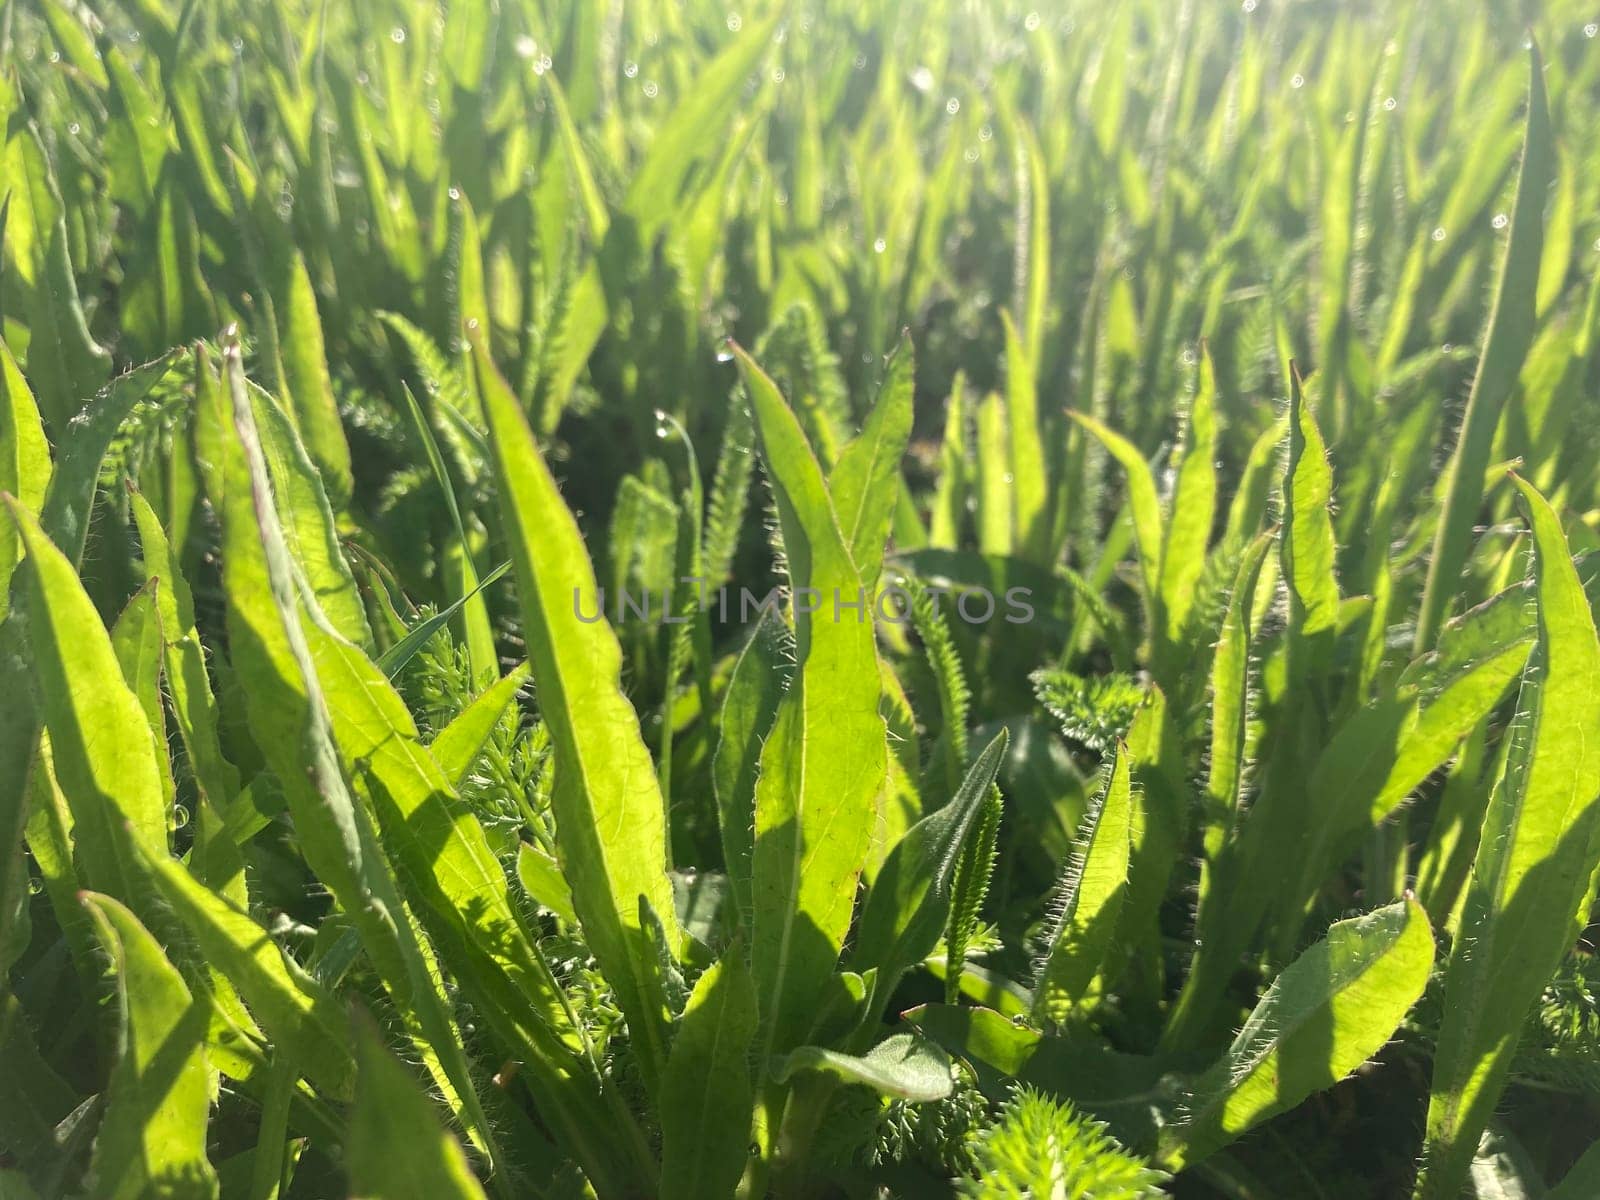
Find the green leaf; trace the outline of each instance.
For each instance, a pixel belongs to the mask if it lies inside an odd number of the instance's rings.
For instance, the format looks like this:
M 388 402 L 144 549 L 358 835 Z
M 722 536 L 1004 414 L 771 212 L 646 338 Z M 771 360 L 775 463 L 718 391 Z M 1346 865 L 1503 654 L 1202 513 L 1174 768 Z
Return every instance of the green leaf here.
M 158 516 L 142 494 L 136 491 L 130 494 L 130 504 L 139 533 L 146 580 L 158 582 L 155 595 L 165 647 L 165 679 L 178 727 L 198 788 L 220 811 L 230 804 L 240 788 L 237 770 L 224 756 L 219 739 L 220 714 L 212 691 L 203 647 L 196 627 L 192 594 L 180 571 Z
M 630 179 L 622 207 L 637 221 L 639 241 L 649 244 L 656 231 L 678 211 L 685 179 L 701 156 L 721 145 L 721 137 L 739 108 L 738 100 L 748 78 L 767 51 L 782 13 L 776 13 L 741 30 L 719 54 L 696 71 L 694 84 L 654 134 L 647 153 Z
M 175 787 L 167 757 L 167 740 L 162 693 L 162 667 L 163 639 L 155 595 L 158 586 L 148 583 L 130 599 L 111 630 L 112 644 L 126 683 L 139 702 L 152 737 L 153 752 L 161 782 L 164 807 L 170 811 L 176 800 Z
M 282 324 L 279 339 L 284 381 L 297 430 L 334 508 L 341 509 L 349 502 L 352 485 L 350 451 L 342 427 L 328 369 L 321 322 L 309 272 L 301 254 L 295 250 L 286 266 L 285 295 L 280 296 L 274 308 Z
M 1525 1015 L 1579 932 L 1590 880 L 1600 856 L 1600 751 L 1593 736 L 1600 723 L 1600 648 L 1594 619 L 1555 511 L 1529 484 L 1516 479 L 1533 532 L 1538 641 L 1523 678 L 1502 775 L 1490 800 L 1455 942 L 1445 976 L 1445 1015 L 1438 1041 L 1418 1197 L 1454 1197 L 1460 1189 L 1478 1141 L 1503 1088 Z
M 1216 378 L 1210 352 L 1203 341 L 1200 345 L 1197 388 L 1187 407 L 1184 445 L 1173 454 L 1177 475 L 1172 495 L 1171 514 L 1161 552 L 1158 588 L 1167 646 L 1175 647 L 1180 643 L 1204 566 L 1215 513 L 1217 486 L 1215 461 L 1217 457 Z
M 1206 792 L 1209 806 L 1204 837 L 1207 863 L 1214 861 L 1238 811 L 1245 765 L 1244 756 L 1250 692 L 1251 606 L 1262 565 L 1272 544 L 1271 534 L 1260 534 L 1254 539 L 1240 560 L 1212 662 L 1210 694 L 1211 708 L 1210 748 Z M 1207 882 L 1203 874 L 1200 894 L 1204 897 Z
M 950 1061 L 945 1051 L 919 1034 L 902 1033 L 889 1036 L 861 1057 L 807 1044 L 792 1050 L 776 1069 L 775 1075 L 779 1083 L 787 1082 L 801 1072 L 812 1071 L 830 1074 L 847 1083 L 865 1085 L 886 1096 L 921 1102 L 939 1101 L 951 1093 L 953 1085 Z
M 977 929 L 982 909 L 998 860 L 998 838 L 1003 812 L 1003 800 L 998 786 L 991 786 L 984 800 L 973 831 L 962 845 L 951 887 L 950 909 L 945 932 L 946 1002 L 955 1003 L 965 974 L 968 948 Z
M 1009 478 L 1012 503 L 1012 537 L 1019 556 L 1044 565 L 1055 557 L 1051 539 L 1048 485 L 1045 466 L 1044 445 L 1039 421 L 1034 355 L 1040 351 L 1038 346 L 1025 346 L 1008 311 L 1002 310 L 1006 342 L 1006 407 L 1010 465 Z
M 845 446 L 829 476 L 829 487 L 842 532 L 868 595 L 874 595 L 900 487 L 900 465 L 911 435 L 914 382 L 914 354 L 908 335 L 902 339 L 890 361 L 876 402 L 860 434 Z
M 390 1200 L 485 1200 L 458 1141 L 442 1127 L 436 1112 L 416 1080 L 384 1046 L 368 1020 L 360 1022 L 356 1046 L 359 1065 L 356 1099 L 349 1121 L 346 1156 L 354 1194 Z
M 1260 1123 L 1339 1081 L 1384 1046 L 1426 985 L 1434 958 L 1433 936 L 1420 905 L 1408 898 L 1360 917 L 1334 923 L 1325 938 L 1302 953 L 1269 987 L 1225 1054 L 1194 1087 L 1187 1121 L 1164 1130 L 1158 1160 L 1175 1170 L 1196 1163 Z
M 1302 683 L 1325 668 L 1338 621 L 1340 598 L 1335 572 L 1337 546 L 1329 509 L 1332 499 L 1332 477 L 1322 436 L 1306 402 L 1298 375 L 1292 372 L 1288 438 L 1289 450 L 1283 485 L 1282 573 L 1289 592 L 1290 671 L 1293 678 Z
M 779 616 L 765 610 L 734 664 L 726 686 L 719 726 L 719 738 L 712 765 L 712 779 L 716 797 L 724 862 L 740 917 L 747 925 L 753 914 L 753 872 L 755 796 L 761 749 L 771 729 L 781 699 L 792 678 L 792 648 L 788 643 L 788 632 Z
M 50 451 L 33 396 L 4 340 L 0 338 L 0 492 L 15 496 L 25 509 L 38 513 L 52 472 Z M 0 620 L 4 620 L 10 605 L 10 584 L 13 572 L 21 556 L 20 536 L 7 522 L 0 530 Z
M 521 664 L 482 692 L 435 736 L 428 750 L 455 789 L 460 789 L 494 730 L 528 680 L 530 671 L 527 664 Z
M 90 1167 L 90 1195 L 123 1200 L 158 1194 L 180 1200 L 214 1200 L 218 1193 L 217 1177 L 205 1155 L 209 1099 L 204 1042 L 208 1019 L 204 1001 L 195 999 L 154 938 L 126 907 L 107 895 L 84 894 L 100 940 L 115 966 L 122 1025 L 121 1051 L 108 1083 L 106 1112 L 99 1130 Z
M 1536 301 L 1543 244 L 1546 194 L 1554 169 L 1554 147 L 1544 83 L 1542 57 L 1536 45 L 1529 46 L 1530 81 L 1522 159 L 1508 237 L 1481 354 L 1454 451 L 1444 481 L 1445 498 L 1436 531 L 1414 642 L 1418 651 L 1431 649 L 1465 566 L 1483 498 L 1483 486 L 1502 409 L 1510 399 L 1534 334 Z
M 493 1159 L 499 1157 L 431 956 L 406 912 L 395 877 L 368 814 L 356 805 L 341 770 L 328 711 L 300 615 L 301 597 L 272 486 L 237 343 L 224 349 L 224 381 L 228 399 L 223 436 L 223 558 L 230 652 L 241 684 L 252 734 L 285 792 L 304 860 L 352 919 L 378 975 L 411 1026 L 436 1079 L 458 1105 L 467 1131 Z
M 517 401 L 480 344 L 474 343 L 479 388 L 490 429 L 495 473 L 525 617 L 524 634 L 542 717 L 554 743 L 555 779 L 552 800 L 561 863 L 586 940 L 618 997 L 647 1085 L 654 1087 L 664 1067 L 668 1041 L 665 997 L 650 936 L 639 923 L 639 899 L 642 895 L 666 925 L 671 946 L 678 942 L 667 863 L 666 827 L 660 788 L 634 712 L 620 687 L 621 650 L 608 622 L 580 620 L 579 606 L 598 597 L 595 575 L 578 528 L 541 455 Z
M 871 888 L 863 910 L 851 960 L 851 969 L 862 975 L 876 970 L 873 998 L 878 1009 L 887 1001 L 903 971 L 921 962 L 936 947 L 948 921 L 954 879 L 962 851 L 973 831 L 1005 754 L 1008 736 L 1003 727 L 977 757 L 954 797 L 946 805 L 916 823 L 890 851 Z
M 468 592 L 443 609 L 432 614 L 408 630 L 406 635 L 382 653 L 376 663 L 389 679 L 395 679 L 400 672 L 433 637 L 446 624 L 484 589 L 499 580 L 511 567 L 509 560 L 493 569 Z
M 140 701 L 126 684 L 110 637 L 68 558 L 46 538 L 37 519 L 12 499 L 6 503 L 28 555 L 18 573 L 44 722 L 51 734 L 56 768 L 75 821 L 76 851 L 83 882 L 140 909 L 145 890 L 132 848 L 135 843 L 164 856 L 167 852 L 167 820 L 156 748 Z
M 1091 803 L 1077 849 L 1052 902 L 1049 930 L 1035 980 L 1033 1008 L 1035 1019 L 1058 1024 L 1065 1022 L 1082 1002 L 1113 941 L 1128 886 L 1132 834 L 1138 805 L 1132 787 L 1128 747 L 1117 743 L 1101 792 Z
M 247 385 L 287 549 L 322 613 L 341 635 L 356 645 L 371 645 L 371 635 L 361 598 L 342 550 L 333 511 L 318 468 L 287 412 L 277 400 L 253 383 Z
M 743 948 L 737 944 L 697 981 L 677 1028 L 662 1085 L 659 1106 L 662 1123 L 661 1197 L 665 1200 L 688 1200 L 732 1194 L 743 1171 L 750 1142 L 754 1092 L 748 1059 L 759 1026 L 756 988 L 743 963 Z
M 755 803 L 753 971 L 761 997 L 766 1050 L 789 1049 L 803 1036 L 822 984 L 835 967 L 853 913 L 855 886 L 867 855 L 877 798 L 888 771 L 887 734 L 879 709 L 881 688 L 870 606 L 831 505 L 821 469 L 794 414 L 773 383 L 743 351 L 735 348 L 754 412 L 763 460 L 776 502 L 794 597 L 795 675 L 761 753 Z M 855 612 L 834 607 L 840 601 L 866 605 Z
M 1164 541 L 1162 511 L 1153 473 L 1147 460 L 1133 443 L 1092 416 L 1073 411 L 1068 415 L 1093 435 L 1127 472 L 1128 502 L 1139 557 L 1140 573 L 1146 604 L 1153 606 L 1160 594 L 1161 558 Z
M 63 429 L 86 401 L 100 390 L 110 376 L 110 354 L 91 337 L 70 256 L 67 212 L 36 128 L 29 121 L 13 132 L 0 157 L 9 186 L 8 240 L 27 252 L 8 254 L 31 293 L 27 363 L 43 413 L 54 428 Z
M 81 560 L 104 461 L 111 444 L 137 406 L 162 380 L 187 351 L 177 350 L 117 377 L 106 389 L 89 402 L 78 416 L 57 436 L 55 467 L 39 517 L 43 530 L 74 564 Z

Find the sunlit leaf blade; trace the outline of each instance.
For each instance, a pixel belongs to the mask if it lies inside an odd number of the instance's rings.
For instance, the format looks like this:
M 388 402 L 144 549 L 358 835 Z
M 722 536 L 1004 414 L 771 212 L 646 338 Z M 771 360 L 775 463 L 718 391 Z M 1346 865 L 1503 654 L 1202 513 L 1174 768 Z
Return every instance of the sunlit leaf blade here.
M 50 453 L 34 398 L 9 349 L 0 338 L 0 491 L 16 497 L 23 507 L 37 514 L 42 503 L 52 468 Z M 0 531 L 0 621 L 9 610 L 11 577 L 21 554 L 20 535 L 7 523 Z
M 763 613 L 736 659 L 725 690 L 718 743 L 712 766 L 712 778 L 717 804 L 724 864 L 742 920 L 749 921 L 753 910 L 753 859 L 755 843 L 755 792 L 761 751 L 790 678 L 792 649 L 787 643 L 787 631 L 776 614 Z
M 204 1043 L 207 1021 L 205 1002 L 194 997 L 157 942 L 128 908 L 109 896 L 85 895 L 100 941 L 114 962 L 122 1024 L 122 1051 L 109 1081 L 106 1113 L 97 1136 L 91 1168 L 91 1195 L 122 1200 L 155 1194 L 180 1200 L 211 1200 L 219 1194 L 216 1176 L 205 1155 L 209 1102 Z
M 1600 852 L 1600 749 L 1593 740 L 1600 723 L 1600 650 L 1593 611 L 1585 595 L 1555 511 L 1529 484 L 1516 480 L 1532 528 L 1537 605 L 1537 641 L 1521 687 L 1504 770 L 1491 797 L 1457 935 L 1445 978 L 1446 1007 L 1435 1063 L 1418 1197 L 1455 1197 L 1481 1133 L 1501 1093 L 1526 1012 L 1578 932 L 1583 901 Z
M 870 607 L 846 611 L 835 604 L 864 602 L 861 583 L 833 509 L 819 465 L 794 414 L 773 383 L 747 355 L 736 349 L 755 417 L 763 461 L 776 501 L 794 596 L 795 674 L 761 754 L 755 801 L 753 972 L 761 995 L 765 1045 L 771 1050 L 794 1046 L 810 1021 L 810 1009 L 838 958 L 853 910 L 855 884 L 865 860 L 876 799 L 887 771 L 887 740 L 879 705 L 881 691 Z
M 356 1044 L 359 1072 L 348 1137 L 347 1156 L 355 1194 L 390 1200 L 484 1200 L 484 1193 L 473 1174 L 459 1143 L 444 1127 L 417 1080 L 392 1056 L 368 1021 L 360 1022 Z
M 495 728 L 512 707 L 516 696 L 526 686 L 530 671 L 525 663 L 515 668 L 482 692 L 433 739 L 428 750 L 454 788 L 459 790 Z
M 1332 474 L 1323 440 L 1297 375 L 1292 379 L 1288 437 L 1289 449 L 1283 488 L 1282 572 L 1289 591 L 1290 667 L 1292 679 L 1303 684 L 1325 667 L 1338 617 L 1340 596 L 1335 575 L 1336 543 L 1329 508 L 1332 497 Z
M 813 1071 L 831 1074 L 846 1083 L 865 1085 L 886 1096 L 925 1102 L 943 1099 L 952 1089 L 951 1062 L 943 1050 L 918 1034 L 902 1033 L 890 1036 L 863 1055 L 852 1055 L 821 1047 L 808 1045 L 799 1047 L 788 1054 L 776 1071 L 778 1082 L 785 1082 L 803 1072 Z
M 380 978 L 414 1022 L 417 1040 L 436 1064 L 436 1081 L 450 1090 L 471 1135 L 494 1157 L 492 1138 L 454 1024 L 425 949 L 403 905 L 394 874 L 368 814 L 355 803 L 341 769 L 326 704 L 300 614 L 302 601 L 273 490 L 237 345 L 224 351 L 225 428 L 232 427 L 223 441 L 223 559 L 233 665 L 245 683 L 245 701 L 253 734 L 283 787 L 306 862 L 352 917 Z
M 1035 975 L 1033 1009 L 1036 1019 L 1059 1024 L 1067 1021 L 1083 1000 L 1112 943 L 1127 892 L 1132 833 L 1138 801 L 1132 787 L 1130 757 L 1126 745 L 1116 746 L 1100 795 L 1091 803 L 1074 856 L 1052 902 L 1052 913 L 1044 952 Z
M 129 840 L 161 854 L 167 853 L 167 821 L 155 745 L 141 704 L 125 682 L 108 632 L 67 557 L 46 538 L 36 518 L 11 499 L 6 502 L 28 556 L 18 574 L 29 629 L 35 675 L 42 702 L 41 715 L 52 736 L 56 767 L 76 824 L 77 853 L 84 883 L 139 909 L 145 892 Z
M 874 594 L 900 486 L 900 464 L 911 433 L 914 374 L 914 356 L 908 336 L 902 340 L 890 361 L 878 398 L 860 434 L 845 446 L 829 477 L 829 487 L 841 529 L 868 595 Z
M 1195 1086 L 1186 1120 L 1164 1131 L 1159 1159 L 1174 1169 L 1199 1161 L 1261 1122 L 1337 1082 L 1384 1046 L 1426 985 L 1434 954 L 1432 933 L 1420 905 L 1409 898 L 1366 915 L 1333 924 L 1326 938 L 1302 953 L 1269 987 L 1223 1057 Z
M 1536 300 L 1543 243 L 1546 192 L 1554 169 L 1554 149 L 1543 74 L 1543 59 L 1536 44 L 1529 49 L 1530 80 L 1522 159 L 1513 211 L 1483 348 L 1453 455 L 1447 470 L 1444 506 L 1439 519 L 1414 639 L 1418 652 L 1431 649 L 1465 566 L 1482 497 L 1485 471 L 1489 465 L 1494 434 L 1533 338 Z
M 933 952 L 948 921 L 954 880 L 962 849 L 972 834 L 983 805 L 989 794 L 1007 745 L 1007 733 L 1002 729 L 977 757 L 955 796 L 946 804 L 914 825 L 890 852 L 873 883 L 861 917 L 851 961 L 852 970 L 862 974 L 875 969 L 875 998 L 884 1001 L 902 973 Z
M 616 991 L 647 1081 L 658 1082 L 667 1052 L 666 1008 L 653 947 L 638 918 L 639 897 L 643 896 L 668 927 L 670 942 L 677 940 L 671 889 L 666 873 L 667 849 L 662 794 L 633 709 L 618 684 L 622 653 L 608 622 L 580 620 L 579 606 L 590 612 L 598 594 L 595 576 L 579 530 L 548 469 L 518 404 L 479 342 L 474 347 L 480 392 L 491 432 L 495 471 L 524 613 L 529 660 L 543 718 L 555 747 L 554 809 L 559 853 L 585 935 Z
M 1195 588 L 1203 570 L 1215 512 L 1217 485 L 1215 461 L 1217 452 L 1216 375 L 1208 347 L 1201 343 L 1196 390 L 1188 405 L 1185 435 L 1181 456 L 1176 456 L 1177 475 L 1172 496 L 1171 512 L 1160 557 L 1159 595 L 1164 627 L 1160 632 L 1169 647 L 1178 645 L 1195 598 Z
M 193 874 L 168 856 L 146 855 L 145 860 L 162 897 L 186 927 L 204 958 L 228 979 L 269 1038 L 296 1058 L 308 1079 L 334 1099 L 348 1099 L 354 1078 L 354 1066 L 349 1049 L 345 1014 L 339 1002 L 294 963 L 254 919 L 196 879 Z
M 731 1194 L 743 1171 L 749 1145 L 753 1095 L 749 1056 L 757 1032 L 758 1016 L 755 986 L 742 960 L 742 947 L 737 947 L 699 978 L 678 1024 L 661 1091 L 662 1135 L 661 1197 L 672 1200 Z

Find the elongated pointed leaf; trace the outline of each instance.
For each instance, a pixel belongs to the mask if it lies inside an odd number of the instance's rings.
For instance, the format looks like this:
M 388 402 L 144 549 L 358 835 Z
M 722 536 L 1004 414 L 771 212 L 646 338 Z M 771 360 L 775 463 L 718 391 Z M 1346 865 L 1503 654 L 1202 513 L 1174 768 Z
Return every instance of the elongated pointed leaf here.
M 445 1129 L 417 1080 L 392 1056 L 368 1022 L 362 1022 L 357 1042 L 360 1071 L 348 1135 L 347 1158 L 355 1194 L 394 1200 L 484 1200 L 484 1192 L 473 1175 L 459 1142 Z
M 529 667 L 523 663 L 487 688 L 438 733 L 429 746 L 429 751 L 454 788 L 459 790 L 494 730 L 529 679 Z
M 364 606 L 342 551 L 331 504 L 315 461 L 282 405 L 266 392 L 250 383 L 248 388 L 286 544 L 319 607 L 336 630 L 355 645 L 370 645 L 371 637 Z
M 875 590 L 900 486 L 900 467 L 911 433 L 914 380 L 914 355 L 908 336 L 902 340 L 890 362 L 877 401 L 860 434 L 845 447 L 829 475 L 829 488 L 844 536 L 864 586 L 871 595 Z
M 1177 478 L 1173 490 L 1171 512 L 1161 553 L 1158 587 L 1167 645 L 1177 645 L 1195 599 L 1195 589 L 1203 570 L 1215 512 L 1217 485 L 1215 461 L 1217 454 L 1216 378 L 1209 350 L 1201 343 L 1196 390 L 1188 405 L 1185 435 L 1181 456 L 1176 456 Z
M 850 611 L 836 605 L 865 602 L 860 580 L 828 496 L 822 473 L 797 419 L 774 384 L 742 350 L 736 350 L 755 417 L 763 459 L 776 500 L 794 595 L 796 677 L 779 705 L 773 729 L 762 750 L 755 805 L 753 970 L 762 999 L 762 1016 L 768 1050 L 791 1047 L 804 1035 L 819 989 L 836 964 L 853 911 L 855 886 L 866 858 L 877 798 L 888 770 L 888 755 L 870 603 Z
M 1335 923 L 1326 937 L 1303 953 L 1272 983 L 1225 1054 L 1196 1086 L 1187 1121 L 1164 1131 L 1159 1158 L 1174 1169 L 1199 1161 L 1261 1122 L 1344 1078 L 1385 1044 L 1426 985 L 1435 952 L 1426 914 L 1409 898 L 1361 917 Z
M 1445 983 L 1446 1008 L 1435 1063 L 1419 1197 L 1455 1197 L 1505 1080 L 1526 1013 L 1578 933 L 1582 907 L 1600 850 L 1600 748 L 1593 735 L 1600 726 L 1600 648 L 1594 620 L 1555 511 L 1531 486 L 1516 480 L 1532 525 L 1537 606 L 1537 642 L 1521 688 L 1505 768 L 1491 798 Z
M 158 516 L 142 494 L 133 492 L 129 502 L 138 527 L 146 579 L 157 581 L 156 595 L 165 647 L 165 677 L 177 724 L 198 787 L 220 811 L 232 802 L 240 787 L 237 770 L 223 755 L 218 732 L 220 716 L 212 691 L 200 636 L 196 628 L 192 595 L 180 571 Z
M 850 967 L 860 974 L 876 970 L 874 997 L 885 1001 L 902 973 L 933 952 L 946 926 L 951 902 L 951 891 L 962 848 L 970 837 L 1005 753 L 1007 734 L 1003 728 L 978 756 L 954 797 L 946 805 L 914 825 L 890 852 L 873 883 L 860 923 Z
M 743 947 L 738 946 L 697 980 L 678 1025 L 661 1090 L 662 1138 L 661 1196 L 666 1200 L 688 1200 L 732 1194 L 743 1171 L 748 1151 L 754 1094 L 748 1058 L 759 1027 L 755 985 L 742 961 Z
M 1290 667 L 1293 678 L 1301 683 L 1326 666 L 1338 618 L 1340 599 L 1335 573 L 1336 543 L 1329 507 L 1332 497 L 1332 475 L 1321 433 L 1305 399 L 1297 374 L 1292 377 L 1288 435 L 1289 451 L 1283 485 L 1282 573 L 1289 591 Z
M 45 438 L 39 413 L 32 394 L 4 340 L 0 338 L 0 491 L 16 497 L 24 508 L 38 514 L 52 470 L 50 451 Z M 0 621 L 9 610 L 11 576 L 21 556 L 20 534 L 7 522 L 0 530 Z
M 1416 633 L 1416 650 L 1431 650 L 1467 560 L 1483 494 L 1483 483 L 1502 409 L 1509 400 L 1532 340 L 1543 243 L 1546 193 L 1554 168 L 1554 148 L 1544 84 L 1542 57 L 1536 45 L 1529 52 L 1530 80 L 1522 159 L 1512 217 L 1483 348 L 1452 459 L 1447 470 L 1444 506 L 1437 527 Z
M 405 909 L 394 874 L 367 813 L 357 807 L 342 773 L 326 704 L 300 615 L 302 601 L 255 419 L 255 412 L 237 344 L 224 350 L 225 430 L 222 440 L 224 584 L 228 600 L 230 650 L 242 683 L 252 732 L 284 790 L 306 862 L 350 915 L 381 980 L 412 1023 L 420 1047 L 435 1065 L 435 1078 L 457 1102 L 469 1133 L 495 1159 L 496 1148 L 431 958 Z
M 518 403 L 479 343 L 474 344 L 479 386 L 491 433 L 495 472 L 525 618 L 524 633 L 541 712 L 555 748 L 555 777 L 552 801 L 562 865 L 585 936 L 617 994 L 647 1081 L 658 1082 L 667 1053 L 667 1013 L 654 949 L 637 916 L 642 895 L 666 925 L 671 946 L 678 940 L 667 862 L 665 818 L 659 785 L 633 709 L 620 688 L 621 650 L 608 623 L 580 620 L 579 605 L 591 611 L 598 594 L 595 576 L 580 533 L 540 453 Z
M 1035 979 L 1033 1009 L 1036 1019 L 1059 1023 L 1068 1019 L 1085 996 L 1112 943 L 1127 890 L 1132 835 L 1137 801 L 1132 788 L 1130 758 L 1127 747 L 1119 743 L 1114 751 L 1105 786 L 1086 817 L 1080 842 L 1053 904 L 1053 914 L 1045 950 Z
M 65 554 L 46 538 L 37 519 L 13 500 L 6 502 L 28 556 L 19 572 L 44 723 L 50 729 L 57 771 L 75 821 L 77 852 L 84 883 L 139 908 L 143 891 L 129 838 L 154 852 L 167 853 L 167 821 L 155 746 L 142 706 L 125 682 L 109 635 Z
M 217 1177 L 205 1155 L 209 1100 L 204 1042 L 207 1026 L 206 1004 L 194 998 L 160 946 L 129 909 L 108 895 L 85 895 L 101 943 L 114 962 L 123 1028 L 121 1053 L 109 1082 L 106 1112 L 97 1135 L 91 1167 L 91 1195 L 119 1200 L 132 1200 L 156 1193 L 179 1200 L 214 1200 L 218 1193 Z
M 748 923 L 753 913 L 753 859 L 755 843 L 755 794 L 762 747 L 772 727 L 780 701 L 790 682 L 792 653 L 780 616 L 765 611 L 735 662 L 726 687 L 720 722 L 720 735 L 712 766 L 724 862 L 741 919 Z
M 1155 479 L 1149 463 L 1134 444 L 1093 417 L 1079 412 L 1069 412 L 1070 416 L 1094 436 L 1123 468 L 1127 477 L 1128 501 L 1139 558 L 1140 574 L 1147 603 L 1153 605 L 1160 592 L 1161 558 L 1163 543 L 1163 517 Z
M 785 1058 L 775 1074 L 779 1082 L 786 1082 L 801 1072 L 810 1071 L 829 1073 L 846 1083 L 865 1085 L 886 1096 L 929 1103 L 949 1096 L 953 1086 L 950 1060 L 942 1049 L 919 1034 L 902 1033 L 890 1036 L 863 1055 L 857 1056 L 813 1045 L 799 1046 Z

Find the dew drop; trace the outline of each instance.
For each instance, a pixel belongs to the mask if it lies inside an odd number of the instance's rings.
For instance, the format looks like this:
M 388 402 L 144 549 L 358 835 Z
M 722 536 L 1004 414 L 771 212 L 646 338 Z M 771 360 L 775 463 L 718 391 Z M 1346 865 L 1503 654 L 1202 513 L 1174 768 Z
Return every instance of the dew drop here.
M 537 43 L 531 36 L 523 35 L 518 37 L 515 43 L 515 51 L 520 58 L 527 59 L 533 58 L 537 52 Z
M 1304 86 L 1305 80 L 1302 74 L 1297 73 L 1292 76 L 1290 83 L 1292 88 L 1299 89 Z
M 1026 16 L 1023 23 L 1025 29 L 1029 32 L 1034 32 L 1039 29 L 1041 22 L 1040 14 L 1036 11 L 1030 11 Z
M 629 60 L 624 63 L 623 70 L 624 74 L 627 78 L 631 79 L 637 76 L 639 68 L 637 63 Z
M 447 193 L 450 200 L 455 201 L 459 200 L 461 198 L 461 194 L 458 188 L 454 186 L 450 186 Z
M 68 134 L 74 136 L 79 134 L 81 128 L 79 122 L 70 122 L 67 127 Z
M 717 351 L 715 356 L 716 362 L 723 363 L 731 362 L 734 357 L 732 350 L 728 348 L 724 343 Z
M 1600 23 L 1591 22 L 1585 25 L 1583 29 L 1584 36 L 1589 39 L 1593 39 L 1600 34 Z
M 934 79 L 932 71 L 925 66 L 919 66 L 911 74 L 910 81 L 919 91 L 928 92 L 933 87 Z
M 960 110 L 960 102 L 958 98 L 954 97 L 950 97 L 947 101 L 945 107 L 947 113 L 951 115 L 957 114 Z
M 727 14 L 726 22 L 727 28 L 732 32 L 738 32 L 742 26 L 742 17 L 736 12 L 731 12 Z
M 886 240 L 880 237 L 874 240 L 873 247 L 874 251 L 880 254 L 886 252 Z
M 407 35 L 406 30 L 400 26 L 396 26 L 391 29 L 390 34 L 391 41 L 397 44 L 402 44 L 406 41 Z
M 1446 230 L 1442 227 L 1436 227 L 1432 232 L 1431 237 L 1434 242 L 1442 242 L 1446 236 Z
M 988 124 L 983 124 L 979 130 L 979 138 L 981 142 L 987 142 L 993 139 L 993 128 Z
M 1394 111 L 1397 106 L 1397 101 L 1395 97 L 1389 96 L 1383 102 L 1383 106 L 1386 111 Z
M 1498 213 L 1493 216 L 1491 224 L 1496 229 L 1504 229 L 1508 223 L 1508 216 L 1504 213 Z
M 659 89 L 656 81 L 647 81 L 643 84 L 642 91 L 646 97 L 652 99 L 658 95 Z
M 775 68 L 772 73 L 772 82 L 782 84 L 786 77 L 786 71 L 782 68 Z
M 1257 9 L 1257 0 L 1243 0 L 1242 6 L 1242 11 L 1247 14 L 1252 13 Z

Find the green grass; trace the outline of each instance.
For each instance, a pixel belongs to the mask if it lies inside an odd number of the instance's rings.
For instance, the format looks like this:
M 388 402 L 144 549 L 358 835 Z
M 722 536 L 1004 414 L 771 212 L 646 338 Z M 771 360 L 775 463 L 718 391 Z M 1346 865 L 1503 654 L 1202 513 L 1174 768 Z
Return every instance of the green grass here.
M 0 1195 L 44 1198 L 1145 1196 L 1587 1197 L 1600 1190 L 1600 639 L 1600 31 L 1578 3 L 1218 4 L 709 3 L 5 0 L 0 23 Z

